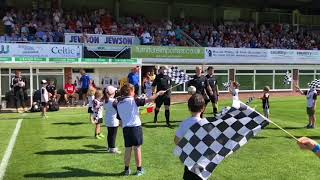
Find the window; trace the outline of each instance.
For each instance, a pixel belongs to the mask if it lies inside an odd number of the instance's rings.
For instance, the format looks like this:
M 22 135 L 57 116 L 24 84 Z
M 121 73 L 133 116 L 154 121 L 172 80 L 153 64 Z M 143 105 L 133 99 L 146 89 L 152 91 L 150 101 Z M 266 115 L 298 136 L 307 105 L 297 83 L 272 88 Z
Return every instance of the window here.
M 254 77 L 253 73 L 252 75 L 238 75 L 237 73 L 236 77 L 236 81 L 240 84 L 240 89 L 243 90 L 254 90 Z
M 308 83 L 309 83 L 314 80 L 316 76 L 315 74 L 315 70 L 299 70 L 299 84 L 300 88 L 304 88 L 303 89 L 309 88 Z
M 88 69 L 84 68 L 85 72 L 88 73 L 94 73 L 95 72 L 94 69 Z M 80 72 L 80 68 L 75 68 L 71 70 L 74 72 L 72 73 L 79 73 Z
M 262 90 L 265 86 L 269 86 L 272 90 L 273 88 L 273 74 L 269 74 L 271 75 L 256 75 L 255 80 L 255 90 Z
M 63 89 L 64 82 L 63 79 L 63 75 L 39 75 L 39 81 L 38 83 L 40 88 L 41 86 L 41 81 L 44 80 L 48 80 L 46 81 L 53 80 L 56 86 L 57 91 L 58 90 L 61 89 Z

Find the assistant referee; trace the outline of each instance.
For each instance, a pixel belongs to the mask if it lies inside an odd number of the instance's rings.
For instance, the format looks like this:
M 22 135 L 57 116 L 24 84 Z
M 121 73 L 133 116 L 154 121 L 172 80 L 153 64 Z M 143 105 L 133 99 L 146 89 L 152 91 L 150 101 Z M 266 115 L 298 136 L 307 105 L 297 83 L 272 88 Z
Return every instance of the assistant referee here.
M 171 127 L 170 122 L 170 113 L 171 95 L 171 91 L 169 89 L 171 86 L 171 80 L 169 76 L 164 74 L 165 69 L 168 69 L 164 66 L 161 66 L 158 72 L 159 72 L 156 76 L 155 80 L 154 80 L 152 85 L 153 89 L 153 91 L 154 93 L 156 88 L 156 92 L 163 91 L 163 90 L 169 90 L 165 93 L 163 96 L 159 96 L 155 99 L 156 107 L 154 117 L 154 123 L 157 123 L 158 119 L 157 117 L 159 112 L 162 105 L 163 103 L 165 107 L 165 111 L 166 123 L 167 127 Z
M 215 116 L 218 112 L 218 97 L 219 95 L 218 84 L 217 80 L 214 75 L 214 68 L 211 66 L 209 66 L 207 70 L 207 74 L 208 73 L 206 76 L 208 84 L 208 89 L 207 87 L 208 92 L 207 93 L 209 97 L 209 100 L 206 101 L 206 106 L 211 101 L 213 108 L 213 112 Z
M 206 102 L 207 100 L 208 102 L 209 98 L 207 93 L 208 83 L 207 79 L 202 73 L 202 67 L 198 66 L 196 68 L 196 74 L 193 76 L 192 77 L 193 79 L 189 82 L 188 86 L 194 86 L 196 89 L 196 94 L 201 94 Z M 203 113 L 202 112 L 201 117 L 203 117 Z

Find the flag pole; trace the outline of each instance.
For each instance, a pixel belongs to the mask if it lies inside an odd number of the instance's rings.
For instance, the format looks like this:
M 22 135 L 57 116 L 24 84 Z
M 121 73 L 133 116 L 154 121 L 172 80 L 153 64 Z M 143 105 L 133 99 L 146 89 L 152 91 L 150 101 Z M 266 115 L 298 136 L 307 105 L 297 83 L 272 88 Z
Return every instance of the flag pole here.
M 186 83 L 190 81 L 189 79 L 187 82 L 186 80 L 186 82 L 175 85 L 167 89 L 166 91 L 172 90 L 174 88 Z
M 284 132 L 297 141 L 299 141 L 296 137 L 281 127 L 279 125 L 268 119 L 268 121 Z

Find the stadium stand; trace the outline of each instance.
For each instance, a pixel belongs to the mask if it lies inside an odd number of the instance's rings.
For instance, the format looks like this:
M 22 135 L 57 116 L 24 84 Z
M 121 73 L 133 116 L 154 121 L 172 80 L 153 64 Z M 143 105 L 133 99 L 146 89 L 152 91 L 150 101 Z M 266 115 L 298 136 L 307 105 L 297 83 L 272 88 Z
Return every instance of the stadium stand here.
M 251 22 L 223 22 L 215 25 L 210 23 L 197 23 L 190 20 L 180 20 L 174 23 L 166 20 L 149 20 L 142 16 L 131 16 L 123 17 L 116 21 L 108 11 L 104 9 L 82 11 L 46 10 L 18 10 L 10 9 L 2 19 L 5 33 L 0 38 L 0 42 L 24 42 L 28 41 L 35 42 L 64 42 L 64 33 L 84 33 L 84 38 L 86 33 L 121 35 L 133 35 L 139 37 L 142 45 L 182 46 L 186 46 L 198 44 L 208 47 L 256 48 L 298 49 L 303 49 L 316 50 L 320 48 L 319 43 L 320 42 L 319 33 L 304 30 L 294 31 L 289 24 L 263 24 L 257 25 Z M 197 43 L 187 43 L 190 37 Z

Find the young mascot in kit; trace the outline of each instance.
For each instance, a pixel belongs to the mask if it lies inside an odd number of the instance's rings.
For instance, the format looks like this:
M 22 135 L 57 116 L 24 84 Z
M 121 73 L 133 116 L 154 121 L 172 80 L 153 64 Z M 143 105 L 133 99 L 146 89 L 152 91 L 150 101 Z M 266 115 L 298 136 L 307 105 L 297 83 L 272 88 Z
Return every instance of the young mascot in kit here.
M 144 174 L 144 170 L 142 167 L 142 154 L 141 147 L 143 143 L 143 134 L 141 125 L 141 121 L 139 115 L 139 106 L 143 106 L 147 103 L 151 102 L 159 96 L 163 95 L 166 91 L 160 91 L 153 96 L 149 98 L 145 99 L 141 98 L 141 99 L 135 97 L 135 89 L 133 85 L 129 84 L 125 84 L 120 91 L 122 97 L 118 99 L 117 108 L 121 121 L 122 126 L 125 145 L 125 158 L 124 156 L 125 166 L 124 175 L 127 176 L 131 174 L 131 171 L 129 167 L 131 158 L 131 153 L 134 148 L 137 170 L 137 176 L 140 176 Z
M 103 121 L 103 106 L 104 102 L 102 101 L 103 95 L 103 91 L 101 89 L 97 89 L 95 93 L 95 98 L 92 102 L 93 119 L 95 124 L 95 136 L 97 139 L 101 139 L 105 137 L 104 136 L 101 132 L 101 125 Z
M 317 98 L 317 92 L 316 88 L 312 87 L 308 90 L 307 91 L 303 91 L 298 87 L 300 86 L 296 86 L 297 90 L 299 91 L 301 95 L 305 95 L 307 99 L 307 113 L 309 118 L 309 122 L 307 126 L 305 127 L 308 129 L 312 129 L 316 128 L 316 117 L 315 113 Z
M 262 97 L 259 98 L 262 100 L 262 105 L 265 117 L 269 118 L 270 112 L 269 108 L 270 108 L 269 100 L 270 94 L 269 95 L 270 88 L 269 86 L 265 86 L 263 90 L 263 94 L 264 93 Z
M 229 89 L 229 90 L 232 95 L 233 105 L 231 106 L 235 107 L 239 107 L 240 106 L 239 95 L 239 90 L 240 84 L 238 82 L 234 81 L 231 84 L 230 88 Z
M 106 126 L 108 131 L 107 138 L 107 152 L 112 153 L 120 154 L 121 152 L 117 149 L 115 144 L 116 142 L 116 138 L 119 125 L 119 120 L 117 117 L 117 111 L 114 105 L 116 102 L 115 98 L 114 97 L 117 89 L 115 87 L 111 86 L 107 86 L 105 90 L 105 102 L 104 106 L 105 112 L 105 118 Z
M 96 89 L 91 87 L 88 91 L 88 96 L 87 94 L 88 102 L 88 107 L 89 119 L 92 124 L 95 124 L 93 117 L 93 112 L 92 108 L 93 104 L 93 101 L 95 98 Z
M 192 116 L 181 123 L 179 128 L 176 133 L 176 135 L 174 139 L 175 144 L 178 144 L 180 141 L 191 127 L 198 122 L 204 119 L 200 118 L 202 113 L 205 109 L 205 101 L 202 95 L 200 94 L 195 94 L 191 96 L 188 101 L 188 106 L 190 113 L 191 111 Z M 183 179 L 186 180 L 201 180 L 201 178 L 192 172 L 185 166 L 184 171 Z
M 42 80 L 41 83 L 42 84 L 41 91 L 41 103 L 42 109 L 41 107 L 42 112 L 41 117 L 42 115 L 42 118 L 46 119 L 47 117 L 46 113 L 47 111 L 47 107 L 49 99 L 49 94 L 46 87 L 47 87 L 47 82 L 46 80 Z

